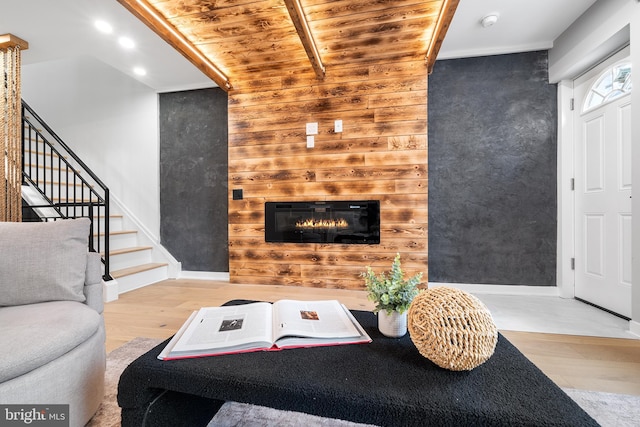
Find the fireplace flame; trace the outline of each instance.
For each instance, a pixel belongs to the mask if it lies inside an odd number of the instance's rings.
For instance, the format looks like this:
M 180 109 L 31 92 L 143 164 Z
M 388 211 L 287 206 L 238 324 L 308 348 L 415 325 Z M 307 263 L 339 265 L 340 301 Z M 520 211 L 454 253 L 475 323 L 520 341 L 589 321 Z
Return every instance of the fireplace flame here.
M 344 219 L 309 219 L 301 220 L 296 222 L 296 228 L 311 229 L 318 229 L 341 228 L 346 228 L 349 226 L 348 222 Z

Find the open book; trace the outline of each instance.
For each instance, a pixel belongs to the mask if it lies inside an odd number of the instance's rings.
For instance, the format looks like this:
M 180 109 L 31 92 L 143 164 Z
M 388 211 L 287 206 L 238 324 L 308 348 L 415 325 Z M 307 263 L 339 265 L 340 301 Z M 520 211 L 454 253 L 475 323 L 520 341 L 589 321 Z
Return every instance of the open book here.
M 365 343 L 371 342 L 370 338 L 348 309 L 335 300 L 307 301 L 281 300 L 274 303 L 261 302 L 239 305 L 216 307 L 205 307 L 193 313 L 157 358 L 167 360 L 255 351 L 279 350 L 289 348 Z

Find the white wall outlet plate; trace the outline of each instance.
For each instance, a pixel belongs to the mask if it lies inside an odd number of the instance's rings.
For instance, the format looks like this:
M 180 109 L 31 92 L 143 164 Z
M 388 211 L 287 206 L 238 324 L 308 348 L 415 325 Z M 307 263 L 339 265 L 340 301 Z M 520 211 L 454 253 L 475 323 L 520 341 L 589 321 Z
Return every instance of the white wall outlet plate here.
M 314 148 L 314 136 L 312 135 L 308 135 L 307 138 L 307 148 Z
M 342 120 L 335 120 L 334 125 L 334 131 L 337 133 L 339 133 L 343 131 L 343 125 Z

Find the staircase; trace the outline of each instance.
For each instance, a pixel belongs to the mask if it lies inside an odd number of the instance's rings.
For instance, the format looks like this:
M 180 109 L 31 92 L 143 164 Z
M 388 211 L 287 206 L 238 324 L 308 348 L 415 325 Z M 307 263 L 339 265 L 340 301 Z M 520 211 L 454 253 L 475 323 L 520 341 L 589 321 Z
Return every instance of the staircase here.
M 90 238 L 90 250 L 102 253 L 105 285 L 105 300 L 110 301 L 116 299 L 119 294 L 169 278 L 170 261 L 179 265 L 145 230 L 124 207 L 110 196 L 108 189 L 29 106 L 23 100 L 23 185 L 22 189 L 24 220 L 49 221 L 66 218 L 89 217 L 92 222 L 92 232 Z
M 113 296 L 158 282 L 169 278 L 169 263 L 161 253 L 162 249 L 152 242 L 141 227 L 133 222 L 129 215 L 122 213 L 117 204 L 112 204 L 114 212 L 109 215 L 110 232 L 109 239 L 110 275 L 117 284 L 117 289 L 113 289 L 116 284 L 107 282 L 107 288 L 108 300 L 115 299 Z M 102 229 L 97 235 L 101 242 L 107 237 Z

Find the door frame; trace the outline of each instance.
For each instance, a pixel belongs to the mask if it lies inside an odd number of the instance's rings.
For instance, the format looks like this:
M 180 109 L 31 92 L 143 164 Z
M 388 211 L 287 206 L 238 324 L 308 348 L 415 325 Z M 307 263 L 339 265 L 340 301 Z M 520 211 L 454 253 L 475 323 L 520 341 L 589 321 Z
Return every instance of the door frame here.
M 558 120 L 557 163 L 558 167 L 557 178 L 557 205 L 558 209 L 557 226 L 557 250 L 556 283 L 560 298 L 575 298 L 575 272 L 572 261 L 575 257 L 575 193 L 573 189 L 573 180 L 575 176 L 575 134 L 574 130 L 575 116 L 580 114 L 581 106 L 574 102 L 574 80 L 585 74 L 616 55 L 630 55 L 630 45 L 628 44 L 604 58 L 595 65 L 569 80 L 563 80 L 558 83 L 557 95 L 558 99 Z
M 557 204 L 558 210 L 557 227 L 556 282 L 560 298 L 575 298 L 575 272 L 572 265 L 572 260 L 575 256 L 575 197 L 572 184 L 575 173 L 574 161 L 575 157 L 574 124 L 574 112 L 571 108 L 573 96 L 573 80 L 563 80 L 558 83 L 558 104 L 557 108 L 558 114 L 558 123 L 557 160 L 558 167 L 557 178 Z

